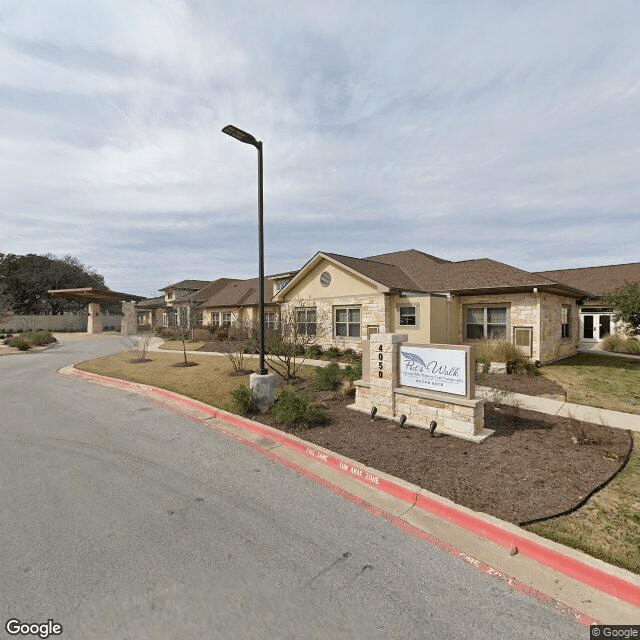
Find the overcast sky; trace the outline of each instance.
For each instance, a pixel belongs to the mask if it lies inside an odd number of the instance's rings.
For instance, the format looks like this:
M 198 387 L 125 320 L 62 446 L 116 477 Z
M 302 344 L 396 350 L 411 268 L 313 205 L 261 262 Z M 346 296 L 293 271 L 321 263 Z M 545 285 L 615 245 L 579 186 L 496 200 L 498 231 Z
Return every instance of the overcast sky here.
M 162 286 L 187 278 L 252 277 L 257 274 L 257 150 L 220 133 L 231 122 L 264 142 L 266 272 L 271 274 L 300 267 L 320 249 L 360 257 L 412 247 L 450 260 L 489 257 L 530 271 L 640 261 L 640 3 L 636 1 L 402 1 L 83 0 L 2 0 L 0 7 L 0 252 L 73 255 L 102 274 L 111 289 L 151 296 Z

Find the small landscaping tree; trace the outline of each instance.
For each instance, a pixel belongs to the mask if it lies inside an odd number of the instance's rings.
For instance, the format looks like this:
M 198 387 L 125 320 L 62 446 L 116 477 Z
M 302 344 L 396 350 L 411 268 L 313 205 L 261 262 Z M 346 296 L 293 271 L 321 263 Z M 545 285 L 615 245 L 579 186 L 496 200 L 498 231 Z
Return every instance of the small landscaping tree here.
M 254 351 L 253 345 L 257 343 L 257 329 L 256 325 L 245 321 L 239 320 L 227 330 L 225 339 L 221 341 L 221 350 L 230 362 L 232 366 L 233 371 L 231 375 L 243 375 L 250 372 L 245 369 L 245 358 L 247 354 Z
M 186 351 L 186 342 L 189 338 L 191 332 L 191 328 L 187 326 L 179 326 L 177 327 L 173 327 L 170 331 L 172 336 L 174 336 L 181 340 L 184 360 L 183 362 L 177 363 L 173 366 L 184 366 L 184 367 L 197 365 L 197 363 L 188 361 Z
M 281 308 L 280 318 L 277 326 L 273 329 L 265 332 L 265 349 L 267 366 L 275 373 L 285 380 L 296 379 L 298 371 L 304 362 L 306 352 L 311 346 L 316 344 L 318 339 L 327 333 L 326 323 L 320 322 L 316 318 L 315 322 L 310 322 L 306 315 L 304 324 L 298 325 L 296 308 L 292 306 Z M 300 303 L 299 307 L 304 307 L 305 303 Z M 312 304 L 305 305 L 310 308 Z
M 604 295 L 603 298 L 603 303 L 613 309 L 614 315 L 614 321 L 622 323 L 626 333 L 631 336 L 640 335 L 640 283 L 627 283 L 615 291 Z
M 152 336 L 151 334 L 145 334 L 138 336 L 122 339 L 122 343 L 125 349 L 134 356 L 133 362 L 137 363 L 148 362 L 147 353 Z

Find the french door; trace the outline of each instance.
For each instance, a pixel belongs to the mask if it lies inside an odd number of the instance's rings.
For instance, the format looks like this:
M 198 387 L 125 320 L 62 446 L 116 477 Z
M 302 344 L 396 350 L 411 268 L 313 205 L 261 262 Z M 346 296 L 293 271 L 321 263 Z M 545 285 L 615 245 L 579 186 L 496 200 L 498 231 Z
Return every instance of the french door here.
M 609 312 L 583 312 L 581 315 L 581 340 L 588 342 L 599 342 L 612 332 L 612 314 Z

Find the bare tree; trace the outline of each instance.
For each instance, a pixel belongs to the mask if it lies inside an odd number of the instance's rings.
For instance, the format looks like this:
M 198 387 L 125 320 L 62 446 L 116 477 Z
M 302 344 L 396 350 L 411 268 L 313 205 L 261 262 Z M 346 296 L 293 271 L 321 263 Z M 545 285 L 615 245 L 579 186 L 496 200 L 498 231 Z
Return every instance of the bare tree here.
M 220 349 L 229 360 L 233 369 L 233 374 L 245 374 L 249 372 L 245 368 L 245 359 L 248 354 L 257 350 L 256 346 L 257 342 L 257 324 L 243 320 L 239 320 L 230 327 L 226 339 L 222 341 Z
M 276 327 L 265 331 L 265 349 L 267 366 L 275 373 L 287 381 L 297 377 L 297 373 L 304 362 L 306 350 L 331 330 L 330 326 L 323 320 L 318 319 L 315 313 L 315 306 L 309 302 L 300 302 L 297 308 L 292 305 L 281 307 L 279 320 Z M 304 313 L 299 312 L 304 309 Z
M 121 340 L 122 343 L 127 352 L 128 352 L 135 356 L 134 362 L 136 363 L 149 361 L 147 354 L 151 339 L 154 336 L 150 333 L 127 338 Z

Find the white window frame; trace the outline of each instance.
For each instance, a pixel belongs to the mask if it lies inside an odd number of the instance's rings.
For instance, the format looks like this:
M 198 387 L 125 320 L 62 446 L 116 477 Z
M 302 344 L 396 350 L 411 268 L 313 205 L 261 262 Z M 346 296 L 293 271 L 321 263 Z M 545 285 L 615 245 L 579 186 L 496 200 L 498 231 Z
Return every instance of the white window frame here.
M 348 338 L 357 339 L 361 339 L 362 313 L 361 306 L 338 306 L 333 308 L 333 327 L 334 337 L 348 339 Z M 337 317 L 339 311 L 346 311 L 346 321 L 338 321 Z M 356 322 L 351 320 L 351 311 L 358 311 L 358 321 Z M 344 335 L 338 333 L 338 325 L 345 325 L 346 332 Z M 357 327 L 357 335 L 352 334 L 352 327 Z
M 210 322 L 211 326 L 218 327 L 220 326 L 220 313 L 218 312 L 212 312 L 211 315 L 211 320 Z
M 265 315 L 265 329 L 269 331 L 275 331 L 277 327 L 278 320 L 276 312 L 265 312 L 264 317 Z
M 560 336 L 562 340 L 571 340 L 572 336 L 571 326 L 572 324 L 572 309 L 570 305 L 564 305 L 563 303 L 561 311 L 561 323 Z
M 232 312 L 222 312 L 221 317 L 223 327 L 224 326 L 231 326 L 233 322 Z
M 418 307 L 414 305 L 407 305 L 398 307 L 398 321 L 397 323 L 398 327 L 407 328 L 418 328 Z M 403 323 L 403 311 L 410 312 L 405 314 L 405 318 L 413 318 L 413 322 Z
M 296 327 L 296 332 L 300 335 L 311 335 L 315 336 L 317 331 L 317 311 L 316 307 L 299 307 L 295 309 Z M 300 314 L 304 312 L 304 322 L 300 322 Z M 310 321 L 309 314 L 313 312 L 313 317 Z M 310 331 L 311 326 L 314 328 Z
M 467 304 L 463 306 L 463 317 L 465 341 L 474 342 L 478 342 L 484 340 L 509 340 L 510 312 L 510 305 L 506 303 L 480 303 L 476 304 Z M 468 332 L 469 323 L 468 320 L 468 311 L 472 309 L 483 309 L 483 336 L 479 338 L 473 337 L 469 337 Z M 488 309 L 505 309 L 505 324 L 488 322 Z M 501 338 L 489 338 L 488 332 L 489 326 L 505 326 L 504 336 Z M 475 325 L 479 323 L 470 323 Z

